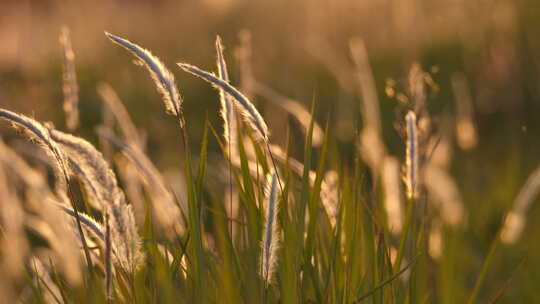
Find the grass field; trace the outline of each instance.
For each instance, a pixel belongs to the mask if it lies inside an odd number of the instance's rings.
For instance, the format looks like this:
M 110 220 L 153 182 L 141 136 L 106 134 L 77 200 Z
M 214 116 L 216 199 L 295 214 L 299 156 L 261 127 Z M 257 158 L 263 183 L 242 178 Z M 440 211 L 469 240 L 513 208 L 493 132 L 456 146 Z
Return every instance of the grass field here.
M 301 1 L 262 3 L 237 0 L 208 0 L 195 3 L 137 1 L 133 3 L 117 1 L 101 5 L 30 1 L 0 4 L 0 297 L 0 303 L 539 303 L 540 254 L 537 198 L 540 188 L 538 103 L 540 96 L 540 41 L 536 32 L 540 14 L 533 1 L 458 1 L 444 3 L 415 0 L 401 2 L 383 1 Z

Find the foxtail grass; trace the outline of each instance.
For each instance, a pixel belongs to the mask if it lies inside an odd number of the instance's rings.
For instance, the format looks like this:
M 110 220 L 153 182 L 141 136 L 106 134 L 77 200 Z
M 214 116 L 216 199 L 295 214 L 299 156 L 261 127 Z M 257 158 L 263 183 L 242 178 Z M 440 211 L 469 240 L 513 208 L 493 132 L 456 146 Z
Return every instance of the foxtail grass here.
M 418 187 L 418 161 L 419 161 L 417 125 L 416 115 L 413 111 L 409 111 L 405 118 L 407 135 L 406 148 L 406 178 L 407 194 L 409 199 L 415 199 L 417 195 Z
M 273 280 L 273 276 L 277 265 L 277 252 L 279 248 L 280 236 L 280 231 L 277 219 L 279 199 L 278 182 L 277 174 L 274 172 L 268 174 L 266 179 L 265 202 L 265 221 L 262 242 L 261 265 L 261 275 L 266 284 L 270 284 Z

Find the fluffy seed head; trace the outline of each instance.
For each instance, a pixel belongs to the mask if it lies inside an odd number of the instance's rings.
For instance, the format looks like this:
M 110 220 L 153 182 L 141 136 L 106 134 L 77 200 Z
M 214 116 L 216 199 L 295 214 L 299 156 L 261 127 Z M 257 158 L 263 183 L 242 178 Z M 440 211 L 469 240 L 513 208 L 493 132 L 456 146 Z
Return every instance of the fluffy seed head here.
M 230 96 L 225 93 L 223 89 L 220 89 L 221 115 L 224 122 L 224 137 L 227 144 L 230 144 L 230 151 L 228 151 L 229 156 L 233 157 L 237 156 L 236 147 L 238 134 L 237 133 L 237 128 L 236 115 L 234 106 L 234 102 Z M 228 83 L 229 79 L 226 62 L 224 58 L 221 38 L 217 35 L 216 42 L 217 63 L 218 71 L 218 77 Z
M 267 284 L 271 284 L 274 271 L 277 264 L 277 251 L 279 248 L 279 231 L 277 223 L 278 203 L 278 181 L 277 174 L 275 171 L 267 175 L 267 180 L 265 202 L 265 206 L 266 210 L 265 215 L 265 224 L 262 241 L 261 274 L 263 279 Z
M 410 199 L 416 198 L 417 194 L 418 180 L 418 145 L 417 132 L 416 115 L 413 111 L 409 111 L 406 116 L 405 121 L 406 119 L 407 140 L 406 145 L 406 176 L 407 194 Z
M 181 109 L 182 99 L 177 89 L 173 75 L 164 65 L 160 60 L 149 51 L 132 42 L 109 33 L 105 31 L 105 35 L 114 42 L 128 50 L 135 56 L 144 63 L 145 66 L 151 75 L 158 90 L 162 95 L 165 106 L 167 111 L 175 115 L 179 118 L 181 118 Z M 183 123 L 182 118 L 179 122 Z
M 246 96 L 245 96 L 238 90 L 223 80 L 217 77 L 212 73 L 202 70 L 195 66 L 183 63 L 178 63 L 178 66 L 183 70 L 201 78 L 212 84 L 215 88 L 223 90 L 235 100 L 243 116 L 247 122 L 256 132 L 260 138 L 267 142 L 269 137 L 269 132 L 266 123 L 258 111 Z

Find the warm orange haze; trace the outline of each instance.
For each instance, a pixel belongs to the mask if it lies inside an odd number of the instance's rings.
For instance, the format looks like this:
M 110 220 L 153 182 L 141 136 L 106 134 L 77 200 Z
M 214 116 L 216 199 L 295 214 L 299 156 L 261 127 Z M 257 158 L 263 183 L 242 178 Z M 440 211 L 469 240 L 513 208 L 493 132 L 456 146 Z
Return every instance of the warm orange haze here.
M 535 1 L 381 1 L 248 1 L 244 0 L 75 2 L 26 0 L 0 2 L 0 303 L 538 303 L 540 298 L 535 288 L 540 278 L 540 234 L 538 198 L 540 188 L 540 8 Z

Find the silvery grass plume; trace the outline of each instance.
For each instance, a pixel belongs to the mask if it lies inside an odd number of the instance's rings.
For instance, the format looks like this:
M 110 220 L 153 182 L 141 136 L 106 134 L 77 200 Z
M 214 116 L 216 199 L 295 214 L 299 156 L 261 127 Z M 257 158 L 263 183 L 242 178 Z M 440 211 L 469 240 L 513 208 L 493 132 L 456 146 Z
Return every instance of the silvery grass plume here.
M 103 155 L 98 151 L 88 142 L 78 137 L 56 130 L 50 130 L 51 138 L 60 145 L 68 161 L 71 172 L 79 177 L 87 193 L 92 198 L 88 200 L 93 206 L 101 211 L 106 207 L 111 194 L 117 186 L 116 181 L 107 163 L 103 158 Z
M 160 60 L 149 51 L 132 42 L 109 33 L 105 31 L 105 35 L 114 42 L 128 50 L 136 57 L 143 62 L 145 66 L 148 70 L 158 90 L 162 95 L 165 107 L 168 112 L 174 114 L 179 120 L 182 128 L 184 124 L 181 107 L 182 103 L 182 99 L 178 91 L 173 74 L 168 70 Z
M 240 159 L 238 151 L 238 125 L 236 115 L 236 111 L 234 102 L 230 96 L 221 89 L 219 91 L 221 107 L 221 111 L 220 111 L 224 124 L 224 137 L 226 145 L 226 156 L 230 159 L 231 163 L 236 162 Z M 225 206 L 227 214 L 231 219 L 235 219 L 238 217 L 239 207 L 238 196 L 237 189 L 232 188 L 233 180 L 231 174 L 231 168 L 228 169 L 227 182 L 229 186 L 225 194 Z M 215 42 L 218 77 L 228 83 L 230 81 L 227 69 L 221 37 L 218 35 Z M 232 221 L 230 227 L 233 238 L 237 233 L 238 225 L 234 225 Z
M 115 250 L 118 261 L 122 268 L 132 272 L 138 269 L 144 261 L 145 257 L 141 250 L 141 241 L 137 231 L 136 223 L 131 205 L 126 204 L 124 193 L 119 190 L 113 197 L 112 203 L 107 212 L 109 212 L 111 224 L 111 243 Z
M 477 143 L 477 135 L 476 128 L 473 117 L 473 104 L 468 85 L 464 75 L 462 74 L 457 74 L 452 76 L 452 88 L 454 93 L 456 105 L 456 136 L 459 147 L 465 150 L 475 147 Z
M 76 137 L 59 131 L 53 130 L 51 133 L 51 137 L 60 144 L 70 159 L 77 163 L 82 170 L 86 172 L 85 177 L 93 177 L 86 182 L 93 184 L 96 189 L 98 189 L 97 194 L 102 203 L 103 211 L 108 212 L 111 217 L 111 225 L 112 229 L 111 236 L 112 244 L 116 249 L 118 262 L 125 270 L 134 270 L 141 264 L 144 258 L 141 252 L 140 245 L 140 239 L 137 230 L 133 212 L 131 206 L 127 204 L 124 194 L 118 186 L 116 177 L 101 153 L 95 149 L 93 145 L 81 138 Z
M 212 73 L 202 70 L 195 66 L 183 63 L 177 63 L 179 67 L 183 70 L 201 78 L 212 84 L 217 90 L 222 90 L 232 97 L 235 100 L 240 111 L 250 127 L 255 131 L 259 138 L 263 139 L 267 143 L 270 135 L 266 123 L 258 111 L 248 98 L 235 88 L 216 76 Z
M 58 196 L 65 197 L 68 202 L 66 195 L 69 183 L 68 169 L 63 152 L 57 143 L 51 139 L 49 129 L 33 119 L 4 109 L 0 109 L 0 117 L 9 121 L 18 126 L 22 127 L 31 138 L 36 140 L 40 144 L 46 147 L 46 151 L 52 155 L 56 162 L 57 166 L 53 166 L 56 175 L 56 191 Z M 69 281 L 76 285 L 81 283 L 81 272 L 79 266 L 78 255 L 74 252 L 70 236 L 65 234 L 65 228 L 51 219 L 52 214 L 45 214 L 46 218 L 51 222 L 55 232 L 66 237 L 65 242 L 56 248 L 58 254 L 63 257 L 62 268 Z M 81 238 L 85 251 L 86 261 L 89 266 L 91 265 L 91 260 L 86 241 L 80 222 L 80 218 L 76 209 L 75 210 L 76 214 L 77 228 Z M 44 211 L 44 209 L 39 210 Z
M 394 234 L 398 234 L 402 232 L 403 224 L 402 199 L 401 195 L 400 182 L 399 163 L 397 159 L 393 157 L 388 156 L 384 158 L 382 174 L 381 173 L 384 192 L 384 205 L 386 210 L 388 221 L 389 230 Z
M 405 117 L 406 125 L 407 136 L 406 147 L 406 178 L 405 178 L 407 189 L 407 194 L 409 199 L 413 199 L 417 197 L 418 179 L 418 145 L 417 124 L 416 115 L 413 111 L 409 111 Z
M 277 265 L 277 252 L 279 248 L 280 237 L 279 226 L 278 228 L 277 217 L 279 208 L 278 203 L 278 180 L 276 171 L 273 171 L 268 174 L 266 183 L 265 200 L 265 222 L 262 241 L 261 266 L 261 276 L 268 286 L 273 280 L 273 274 Z
M 224 136 L 228 151 L 227 152 L 230 157 L 237 157 L 237 144 L 238 136 L 235 106 L 231 96 L 226 93 L 223 89 L 219 89 L 221 106 L 221 113 L 224 123 Z M 217 59 L 218 77 L 229 84 L 229 79 L 226 62 L 224 58 L 222 42 L 220 36 L 217 36 L 215 44 L 216 46 Z
M 540 191 L 540 166 L 534 170 L 520 190 L 513 204 L 513 206 L 506 218 L 504 224 L 501 234 L 501 240 L 505 243 L 512 244 L 518 241 L 522 234 L 526 223 L 526 215 L 531 205 L 534 201 Z
M 64 175 L 63 178 L 59 178 L 59 182 L 66 184 L 67 182 L 67 172 L 68 172 L 65 158 L 61 149 L 55 141 L 51 139 L 49 130 L 39 122 L 24 115 L 15 113 L 4 109 L 0 109 L 0 117 L 7 120 L 24 129 L 31 138 L 35 140 L 40 144 L 46 147 L 46 151 L 52 155 L 56 161 L 58 166 Z
M 63 26 L 62 28 L 59 40 L 63 50 L 63 90 L 64 98 L 63 109 L 66 115 L 66 125 L 68 130 L 73 131 L 79 126 L 79 111 L 78 107 L 79 101 L 79 88 L 77 82 L 75 67 L 75 57 L 72 46 L 69 28 Z

